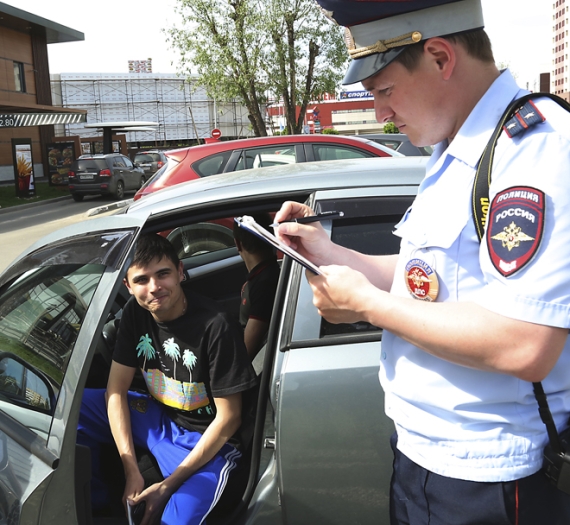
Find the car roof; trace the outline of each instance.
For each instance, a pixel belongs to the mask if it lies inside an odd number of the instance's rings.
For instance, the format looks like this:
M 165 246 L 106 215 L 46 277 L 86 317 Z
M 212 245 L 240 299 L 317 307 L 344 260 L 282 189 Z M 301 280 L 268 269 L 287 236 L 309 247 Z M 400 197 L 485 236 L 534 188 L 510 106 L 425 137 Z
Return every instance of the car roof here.
M 403 157 L 376 157 L 372 158 L 310 162 L 253 169 L 215 175 L 178 184 L 148 195 L 132 203 L 127 210 L 128 214 L 156 215 L 172 210 L 215 201 L 290 193 L 306 191 L 311 192 L 321 190 L 340 190 L 360 187 L 389 186 L 418 186 L 425 174 L 425 169 L 428 159 L 424 157 Z
M 401 157 L 383 158 L 371 158 L 301 163 L 233 172 L 194 180 L 163 189 L 132 203 L 124 214 L 106 216 L 80 222 L 55 231 L 42 238 L 20 254 L 18 260 L 47 244 L 71 237 L 80 236 L 93 232 L 109 232 L 113 230 L 126 230 L 143 227 L 148 219 L 173 212 L 179 213 L 194 206 L 254 199 L 258 196 L 277 196 L 284 201 L 288 195 L 330 190 L 345 190 L 354 188 L 393 187 L 417 187 L 425 175 L 428 157 Z

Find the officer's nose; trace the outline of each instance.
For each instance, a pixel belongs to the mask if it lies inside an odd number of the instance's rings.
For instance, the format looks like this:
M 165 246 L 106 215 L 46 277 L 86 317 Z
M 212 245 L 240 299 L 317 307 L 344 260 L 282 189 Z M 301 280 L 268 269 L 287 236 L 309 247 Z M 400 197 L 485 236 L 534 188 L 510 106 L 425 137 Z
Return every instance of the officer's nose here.
M 385 123 L 393 120 L 394 113 L 389 105 L 385 96 L 381 96 L 375 95 L 374 100 L 374 104 L 376 120 L 380 123 Z

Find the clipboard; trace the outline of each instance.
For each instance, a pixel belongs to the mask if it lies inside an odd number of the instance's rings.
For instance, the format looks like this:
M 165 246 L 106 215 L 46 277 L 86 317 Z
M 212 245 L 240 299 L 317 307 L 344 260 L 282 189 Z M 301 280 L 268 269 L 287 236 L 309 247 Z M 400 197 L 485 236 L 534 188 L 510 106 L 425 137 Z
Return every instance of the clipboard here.
M 239 227 L 243 228 L 255 235 L 296 261 L 304 267 L 317 275 L 322 275 L 318 267 L 295 250 L 283 243 L 270 232 L 261 226 L 250 216 L 244 215 L 245 216 L 233 218 Z

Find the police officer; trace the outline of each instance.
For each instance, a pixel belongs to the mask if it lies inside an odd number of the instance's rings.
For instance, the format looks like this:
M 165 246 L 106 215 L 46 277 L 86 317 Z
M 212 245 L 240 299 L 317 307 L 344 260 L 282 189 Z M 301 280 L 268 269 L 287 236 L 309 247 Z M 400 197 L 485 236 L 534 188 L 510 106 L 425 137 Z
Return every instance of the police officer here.
M 322 268 L 322 275 L 308 275 L 317 309 L 331 323 L 365 321 L 384 328 L 379 379 L 385 391 L 385 411 L 395 422 L 391 524 L 433 525 L 486 524 L 549 525 L 570 523 L 570 496 L 551 485 L 541 470 L 548 435 L 539 414 L 531 383 L 541 381 L 558 431 L 566 429 L 570 407 L 570 346 L 566 340 L 570 326 L 570 212 L 570 115 L 550 99 L 539 98 L 520 115 L 534 120 L 535 125 L 517 124 L 521 134 L 500 133 L 493 159 L 486 230 L 480 242 L 471 210 L 472 190 L 478 162 L 505 108 L 523 94 L 508 70 L 500 72 L 494 63 L 490 42 L 484 30 L 480 0 L 366 1 L 318 0 L 328 15 L 346 28 L 351 61 L 344 83 L 361 82 L 374 96 L 377 121 L 391 121 L 418 146 L 437 144 L 415 201 L 394 232 L 402 239 L 399 256 L 370 257 L 333 244 L 319 224 L 283 223 L 276 234 Z M 275 216 L 277 222 L 314 213 L 307 206 L 288 201 Z

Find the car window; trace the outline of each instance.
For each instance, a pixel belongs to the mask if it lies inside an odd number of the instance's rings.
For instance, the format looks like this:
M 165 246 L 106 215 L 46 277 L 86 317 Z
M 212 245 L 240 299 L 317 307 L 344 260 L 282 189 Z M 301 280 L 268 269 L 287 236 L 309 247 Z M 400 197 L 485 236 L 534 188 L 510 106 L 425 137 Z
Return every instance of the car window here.
M 263 167 L 282 165 L 296 163 L 295 147 L 290 145 L 278 145 L 268 147 L 247 149 L 243 151 L 234 171 Z
M 209 156 L 192 164 L 192 167 L 199 176 L 204 177 L 222 173 L 232 152 L 233 151 L 227 151 L 221 153 Z
M 140 163 L 152 163 L 153 159 L 151 155 L 149 154 L 137 154 L 135 157 L 135 162 Z
M 352 148 L 338 145 L 326 144 L 313 144 L 313 149 L 316 162 L 317 161 L 348 159 L 353 159 L 373 157 L 372 154 L 361 150 L 357 150 Z
M 129 168 L 133 168 L 134 167 L 131 161 L 126 157 L 122 157 L 122 162 L 124 163 L 125 167 Z
M 26 271 L 4 288 L 0 297 L 0 405 L 1 409 L 29 428 L 44 436 L 49 432 L 49 427 L 70 357 L 89 305 L 105 269 L 105 264 L 63 264 L 36 268 Z
M 402 215 L 407 207 L 411 203 L 411 199 L 402 201 L 400 206 L 395 206 L 394 212 L 399 207 L 401 212 L 386 215 L 359 217 L 333 221 L 331 239 L 337 244 L 370 255 L 389 255 L 398 253 L 399 249 L 400 239 L 392 233 L 396 224 L 400 221 Z M 368 332 L 381 330 L 381 328 L 362 322 L 350 324 L 332 324 L 322 318 L 321 323 L 320 337 L 324 337 L 339 334 Z
M 98 171 L 101 169 L 106 169 L 107 167 L 105 161 L 101 159 L 100 160 L 94 159 L 81 159 L 76 161 L 77 163 L 77 170 L 82 171 Z
M 114 157 L 113 160 L 113 166 L 116 167 L 125 167 L 125 164 L 122 158 L 120 157 Z

